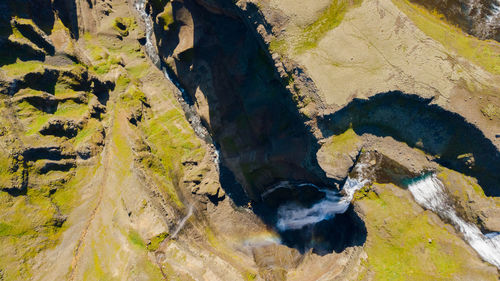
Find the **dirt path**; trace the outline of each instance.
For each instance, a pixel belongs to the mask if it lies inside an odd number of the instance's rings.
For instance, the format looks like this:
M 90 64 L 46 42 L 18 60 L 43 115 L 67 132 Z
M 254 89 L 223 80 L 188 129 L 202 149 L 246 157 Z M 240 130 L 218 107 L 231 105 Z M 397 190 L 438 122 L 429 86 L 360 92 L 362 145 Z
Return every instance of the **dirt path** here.
M 90 216 L 86 223 L 84 228 L 82 231 L 77 243 L 74 251 L 74 255 L 71 264 L 71 268 L 69 280 L 73 281 L 77 275 L 78 271 L 79 260 L 81 255 L 81 250 L 86 238 L 89 229 L 92 224 L 101 205 L 102 200 L 106 184 L 108 178 L 108 174 L 111 156 L 110 148 L 111 138 L 111 133 L 107 134 L 107 138 L 105 144 L 105 148 L 102 154 L 103 166 L 101 167 L 102 171 L 102 174 L 96 183 L 99 187 L 97 201 L 96 205 L 92 211 Z M 112 125 L 115 120 L 111 120 Z

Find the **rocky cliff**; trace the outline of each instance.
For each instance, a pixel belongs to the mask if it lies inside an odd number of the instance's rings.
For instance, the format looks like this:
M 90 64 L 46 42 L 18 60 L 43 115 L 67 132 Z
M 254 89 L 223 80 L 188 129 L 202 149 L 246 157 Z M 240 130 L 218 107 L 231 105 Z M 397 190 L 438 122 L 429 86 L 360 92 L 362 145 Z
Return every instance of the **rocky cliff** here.
M 492 2 L 369 0 L 360 1 L 192 0 L 15 1 L 9 0 L 0 3 L 0 280 L 454 280 L 498 280 L 499 272 L 495 263 L 500 227 L 500 137 L 500 57 L 498 3 Z M 443 214 L 421 203 L 409 187 L 430 173 L 443 185 L 443 197 L 460 221 L 477 230 L 492 257 L 486 257 L 459 226 Z

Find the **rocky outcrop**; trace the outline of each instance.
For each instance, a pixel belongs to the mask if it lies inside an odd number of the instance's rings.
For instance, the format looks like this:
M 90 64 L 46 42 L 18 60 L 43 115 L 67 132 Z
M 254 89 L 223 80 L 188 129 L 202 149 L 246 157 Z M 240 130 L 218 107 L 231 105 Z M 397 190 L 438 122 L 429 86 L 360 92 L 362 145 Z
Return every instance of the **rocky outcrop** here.
M 499 181 L 497 172 L 500 168 L 500 154 L 496 147 L 484 135 L 477 127 L 469 123 L 462 117 L 457 114 L 447 111 L 436 105 L 430 104 L 431 100 L 426 100 L 414 95 L 407 95 L 400 92 L 392 92 L 377 95 L 367 100 L 354 100 L 344 108 L 332 114 L 325 116 L 318 123 L 325 136 L 342 133 L 351 127 L 358 135 L 367 134 L 382 136 L 390 136 L 395 139 L 407 143 L 410 147 L 415 147 L 435 156 L 438 163 L 475 177 L 478 179 L 486 194 L 496 196 L 500 193 L 497 186 Z
M 177 1 L 172 3 L 174 23 L 167 31 L 157 22 L 155 26 L 155 33 L 160 53 L 165 62 L 172 69 L 197 109 L 203 121 L 222 150 L 226 164 L 245 187 L 246 192 L 253 198 L 258 200 L 259 194 L 272 184 L 282 179 L 307 180 L 313 182 L 327 182 L 326 178 L 315 161 L 316 142 L 298 111 L 291 94 L 283 85 L 266 50 L 240 17 L 237 9 L 229 4 L 189 1 Z M 152 12 L 154 17 L 163 11 L 156 10 Z
M 53 136 L 72 138 L 76 136 L 80 128 L 78 126 L 73 120 L 55 119 L 51 119 L 41 128 L 40 133 L 43 135 L 55 135 Z

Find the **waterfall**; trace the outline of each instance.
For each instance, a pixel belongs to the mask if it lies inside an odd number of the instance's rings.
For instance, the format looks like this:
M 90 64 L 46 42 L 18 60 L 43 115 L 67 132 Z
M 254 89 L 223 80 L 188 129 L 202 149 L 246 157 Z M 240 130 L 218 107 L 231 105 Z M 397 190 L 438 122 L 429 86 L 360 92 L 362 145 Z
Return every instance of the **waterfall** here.
M 152 22 L 149 16 L 146 11 L 146 0 L 139 0 L 135 3 L 135 7 L 139 14 L 145 25 L 146 33 L 146 40 L 145 47 L 146 53 L 151 60 L 155 66 L 160 67 L 160 58 L 152 40 L 153 36 L 153 27 Z
M 151 17 L 146 11 L 146 0 L 139 0 L 135 3 L 135 7 L 144 23 L 145 27 L 146 41 L 144 46 L 146 53 L 156 67 L 158 67 L 163 73 L 166 78 L 175 86 L 176 90 L 175 92 L 177 99 L 181 105 L 188 121 L 194 130 L 197 136 L 208 143 L 214 143 L 207 129 L 203 125 L 201 119 L 197 113 L 195 108 L 191 104 L 190 98 L 180 83 L 173 76 L 169 74 L 167 67 L 163 64 L 153 41 L 153 23 Z
M 361 177 L 364 175 L 363 171 L 366 165 L 361 163 L 354 168 L 358 175 L 360 175 L 358 179 L 348 177 L 342 189 L 343 196 L 339 191 L 325 188 L 321 188 L 309 183 L 296 185 L 298 188 L 309 185 L 326 194 L 324 198 L 310 207 L 304 207 L 294 203 L 287 203 L 278 207 L 278 211 L 277 212 L 278 218 L 276 226 L 280 231 L 300 229 L 307 225 L 315 224 L 324 220 L 332 219 L 335 215 L 345 213 L 349 207 L 355 193 L 357 191 L 370 181 Z M 264 196 L 268 193 L 274 191 L 272 189 L 268 192 L 263 194 Z M 279 184 L 275 189 L 281 187 Z
M 454 226 L 463 236 L 470 245 L 484 260 L 500 268 L 500 237 L 499 233 L 482 234 L 478 227 L 473 224 L 467 222 L 458 216 L 444 190 L 443 184 L 437 179 L 436 175 L 432 174 L 417 180 L 409 185 L 409 190 L 412 194 L 418 204 L 438 214 L 442 219 L 449 220 Z
M 179 222 L 171 237 L 172 239 L 176 237 L 180 230 L 182 229 L 189 218 L 193 213 L 193 205 L 191 205 L 188 207 L 188 211 L 187 213 Z

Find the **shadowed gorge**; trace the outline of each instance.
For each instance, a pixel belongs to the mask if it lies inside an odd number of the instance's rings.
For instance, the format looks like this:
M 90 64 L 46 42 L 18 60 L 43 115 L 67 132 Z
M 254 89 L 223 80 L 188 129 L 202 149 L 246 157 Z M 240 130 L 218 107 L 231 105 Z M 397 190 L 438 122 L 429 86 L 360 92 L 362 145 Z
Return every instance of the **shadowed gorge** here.
M 260 45 L 254 34 L 239 17 L 237 10 L 229 4 L 218 6 L 204 6 L 195 1 L 173 1 L 171 11 L 175 21 L 165 30 L 162 25 L 155 25 L 155 33 L 159 47 L 159 54 L 174 71 L 177 79 L 193 101 L 203 121 L 222 150 L 226 164 L 236 176 L 252 199 L 257 199 L 260 193 L 275 182 L 288 179 L 305 180 L 316 183 L 327 183 L 326 178 L 314 159 L 314 155 L 317 149 L 316 141 L 306 126 L 291 97 L 290 93 L 279 78 L 267 52 Z M 160 13 L 155 11 L 153 16 Z
M 482 132 L 459 115 L 445 110 L 438 106 L 430 104 L 431 100 L 422 99 L 415 95 L 410 95 L 399 92 L 390 92 L 377 95 L 367 100 L 356 99 L 340 110 L 330 115 L 324 117 L 319 121 L 319 125 L 325 135 L 339 134 L 351 127 L 359 136 L 366 133 L 381 136 L 390 136 L 397 140 L 407 143 L 409 146 L 418 148 L 436 157 L 436 161 L 442 165 L 477 178 L 485 193 L 490 196 L 500 196 L 500 190 L 498 184 L 500 180 L 498 173 L 500 169 L 500 154 L 495 146 L 484 136 Z
M 57 280 L 287 281 L 484 280 L 498 281 L 500 270 L 500 79 L 498 30 L 498 3 L 493 0 L 468 1 L 353 0 L 10 0 L 0 1 L 0 280 L 52 281 Z
M 351 208 L 344 213 L 322 217 L 311 208 L 312 221 L 296 228 L 280 230 L 279 216 L 285 206 L 292 213 L 303 208 L 309 208 L 325 200 L 325 193 L 314 188 L 307 191 L 300 182 L 305 181 L 322 184 L 336 182 L 326 178 L 317 165 L 315 154 L 318 149 L 315 138 L 310 132 L 311 128 L 303 125 L 306 120 L 290 97 L 292 96 L 279 76 L 268 54 L 245 24 L 239 20 L 240 14 L 230 5 L 188 1 L 175 1 L 163 12 L 172 15 L 172 22 L 157 21 L 155 27 L 160 57 L 168 64 L 185 93 L 189 94 L 187 102 L 194 105 L 203 122 L 221 148 L 224 163 L 231 172 L 242 185 L 247 194 L 254 200 L 253 209 L 270 227 L 276 227 L 284 244 L 295 248 L 302 252 L 312 249 L 316 253 L 343 252 L 347 246 L 362 245 L 366 238 L 366 229 L 363 222 Z M 487 196 L 498 196 L 496 171 L 499 167 L 499 154 L 493 144 L 476 128 L 459 115 L 429 104 L 432 100 L 397 92 L 376 95 L 366 100 L 356 100 L 334 113 L 318 118 L 318 125 L 325 137 L 340 135 L 351 127 L 357 135 L 389 136 L 434 156 L 439 164 L 478 178 Z M 392 160 L 383 157 L 378 159 L 377 182 L 392 183 L 403 187 L 405 182 L 418 174 L 401 168 Z M 226 192 L 241 206 L 247 201 L 239 196 L 235 184 L 222 180 L 222 187 L 228 186 Z M 283 180 L 299 181 L 284 189 L 279 186 Z M 153 17 L 162 15 L 153 7 Z

